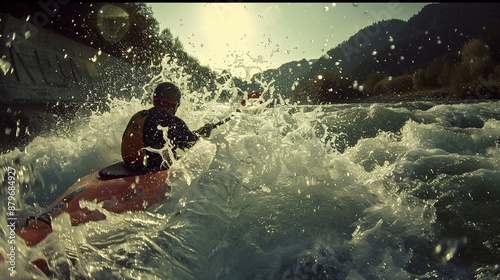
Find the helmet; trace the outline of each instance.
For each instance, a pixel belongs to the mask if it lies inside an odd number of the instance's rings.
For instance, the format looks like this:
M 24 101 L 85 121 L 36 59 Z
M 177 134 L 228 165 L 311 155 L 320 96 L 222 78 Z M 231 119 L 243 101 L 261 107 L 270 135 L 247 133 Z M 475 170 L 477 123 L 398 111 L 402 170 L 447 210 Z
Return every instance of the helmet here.
M 168 82 L 164 82 L 162 83 L 161 83 L 155 88 L 153 96 L 153 104 L 156 106 L 165 103 L 178 106 L 180 103 L 181 96 L 181 92 L 178 87 L 173 84 L 173 83 Z

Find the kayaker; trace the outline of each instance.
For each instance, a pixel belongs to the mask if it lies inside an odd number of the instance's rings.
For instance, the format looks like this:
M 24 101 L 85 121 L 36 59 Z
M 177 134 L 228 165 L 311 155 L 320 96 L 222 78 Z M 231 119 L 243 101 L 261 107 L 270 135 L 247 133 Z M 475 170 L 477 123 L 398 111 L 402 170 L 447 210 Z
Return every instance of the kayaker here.
M 153 107 L 147 110 L 140 111 L 133 115 L 128 124 L 125 130 L 122 138 L 121 149 L 122 158 L 130 167 L 151 170 L 161 170 L 168 169 L 172 162 L 172 156 L 176 159 L 176 149 L 187 149 L 192 147 L 200 137 L 209 137 L 212 130 L 216 125 L 208 123 L 196 131 L 191 131 L 183 120 L 175 115 L 181 100 L 181 91 L 177 86 L 170 82 L 162 82 L 155 89 L 153 95 Z M 164 132 L 170 143 L 164 140 Z M 167 143 L 168 149 L 163 149 Z

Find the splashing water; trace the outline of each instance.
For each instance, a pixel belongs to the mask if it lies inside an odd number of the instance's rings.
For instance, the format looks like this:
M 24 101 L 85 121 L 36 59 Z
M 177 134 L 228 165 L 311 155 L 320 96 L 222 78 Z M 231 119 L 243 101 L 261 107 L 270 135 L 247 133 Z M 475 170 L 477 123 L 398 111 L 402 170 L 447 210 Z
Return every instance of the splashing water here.
M 498 276 L 500 232 L 499 214 L 500 186 L 500 115 L 497 102 L 450 104 L 423 102 L 387 104 L 358 104 L 319 106 L 300 106 L 283 102 L 271 108 L 263 106 L 235 113 L 240 100 L 226 104 L 206 101 L 205 94 L 216 95 L 220 93 L 193 92 L 185 95 L 178 113 L 192 130 L 234 113 L 233 118 L 213 131 L 210 138 L 202 139 L 171 166 L 168 183 L 172 188 L 163 201 L 142 212 L 115 214 L 90 201 L 81 201 L 83 206 L 102 211 L 108 219 L 72 227 L 68 215 L 61 215 L 53 220 L 54 232 L 34 248 L 26 246 L 20 238 L 16 239 L 16 278 L 24 279 L 45 277 L 30 262 L 38 258 L 45 258 L 57 276 L 84 277 L 91 279 L 325 279 L 488 279 Z M 3 155 L 3 187 L 8 181 L 8 167 L 18 170 L 15 185 L 18 217 L 39 213 L 68 187 L 84 175 L 121 160 L 119 148 L 123 131 L 132 114 L 148 107 L 146 94 L 142 99 L 110 100 L 110 112 L 96 113 L 66 128 L 39 136 L 22 151 L 16 150 Z M 8 253 L 9 229 L 5 219 L 1 218 L 1 255 Z M 7 217 L 7 189 L 2 187 L 1 216 Z M 169 65 L 165 63 L 163 75 L 152 79 L 152 84 L 160 80 L 171 80 Z M 184 88 L 188 86 L 189 77 L 178 75 L 174 81 Z M 10 276 L 7 263 L 0 263 L 2 279 Z M 221 89 L 232 88 L 228 82 Z

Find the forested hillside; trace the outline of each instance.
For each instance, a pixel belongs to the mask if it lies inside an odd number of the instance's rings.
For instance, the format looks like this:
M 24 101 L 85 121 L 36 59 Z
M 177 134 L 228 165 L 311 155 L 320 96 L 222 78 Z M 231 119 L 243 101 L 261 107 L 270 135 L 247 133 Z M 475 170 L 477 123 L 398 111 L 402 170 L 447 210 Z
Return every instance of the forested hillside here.
M 255 76 L 260 80 L 275 80 L 276 92 L 295 103 L 310 104 L 362 101 L 434 99 L 499 98 L 500 80 L 500 17 L 500 4 L 456 3 L 428 4 L 420 13 L 406 22 L 398 20 L 388 20 L 378 22 L 361 30 L 323 56 L 312 62 L 298 61 L 288 63 L 275 70 L 269 70 Z M 246 86 L 255 90 L 255 83 Z
M 447 99 L 480 98 L 498 98 L 498 85 L 500 81 L 500 4 L 453 3 L 428 4 L 407 22 L 393 19 L 378 22 L 361 30 L 314 61 L 292 61 L 274 69 L 254 75 L 251 81 L 244 81 L 234 78 L 235 85 L 243 91 L 260 91 L 262 82 L 275 84 L 274 97 L 280 96 L 303 104 L 316 104 L 336 102 L 346 102 L 387 98 L 398 99 L 438 98 Z M 69 2 L 65 4 L 24 2 L 20 3 L 2 3 L 2 12 L 6 13 L 80 42 L 154 71 L 158 71 L 162 59 L 166 56 L 180 66 L 185 73 L 190 75 L 191 89 L 200 90 L 205 86 L 213 91 L 217 74 L 185 51 L 180 41 L 168 28 L 160 31 L 158 22 L 154 17 L 151 9 L 146 3 L 103 3 Z
M 199 64 L 198 60 L 186 53 L 181 42 L 171 32 L 168 28 L 160 31 L 159 24 L 153 15 L 152 9 L 145 3 L 127 3 L 113 2 L 109 3 L 75 2 L 71 1 L 61 4 L 55 1 L 39 2 L 3 2 L 1 12 L 29 22 L 38 27 L 43 28 L 109 54 L 125 60 L 149 70 L 153 75 L 159 72 L 162 60 L 167 54 L 171 63 L 175 60 L 178 67 L 182 67 L 185 74 L 191 76 L 191 89 L 196 90 L 204 86 L 213 86 L 212 82 L 215 78 L 215 73 L 207 67 Z

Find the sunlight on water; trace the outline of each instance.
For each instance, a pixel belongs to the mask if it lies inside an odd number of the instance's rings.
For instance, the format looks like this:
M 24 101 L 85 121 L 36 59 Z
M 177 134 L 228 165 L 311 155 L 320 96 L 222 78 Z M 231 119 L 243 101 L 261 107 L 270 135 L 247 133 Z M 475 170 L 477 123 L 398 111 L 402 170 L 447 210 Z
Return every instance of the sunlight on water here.
M 445 104 L 424 103 L 362 104 L 319 106 L 277 105 L 273 107 L 241 108 L 236 96 L 233 103 L 203 102 L 205 93 L 196 92 L 191 95 L 185 92 L 178 114 L 194 130 L 209 122 L 215 122 L 233 114 L 233 118 L 213 131 L 210 139 L 202 139 L 171 167 L 168 183 L 172 188 L 162 202 L 143 212 L 116 214 L 108 212 L 96 203 L 83 201 L 82 205 L 105 212 L 107 220 L 71 227 L 68 214 L 53 219 L 54 232 L 37 246 L 27 247 L 18 237 L 16 265 L 19 279 L 44 276 L 29 263 L 38 258 L 45 258 L 57 275 L 82 276 L 95 279 L 302 279 L 386 279 L 469 278 L 476 273 L 480 280 L 492 276 L 498 259 L 499 219 L 483 213 L 497 213 L 500 197 L 500 115 L 497 103 Z M 38 137 L 22 151 L 16 150 L 4 156 L 4 173 L 9 166 L 18 169 L 17 186 L 18 209 L 36 215 L 80 177 L 120 160 L 120 142 L 123 130 L 132 114 L 149 107 L 147 91 L 141 100 L 110 100 L 110 112 L 93 114 L 59 130 Z M 163 64 L 164 73 L 151 81 L 172 80 L 184 88 L 188 80 L 185 76 L 169 77 L 172 65 Z M 7 237 L 10 231 L 2 218 L 2 237 Z M 2 277 L 8 277 L 7 264 L 1 263 Z M 7 252 L 6 238 L 1 238 L 2 255 Z M 1 203 L 2 216 L 7 213 L 6 204 Z M 13 158 L 20 158 L 20 164 L 12 165 Z

